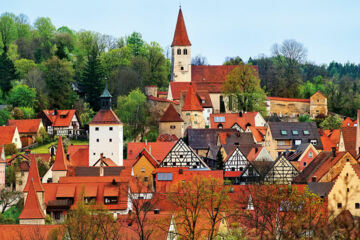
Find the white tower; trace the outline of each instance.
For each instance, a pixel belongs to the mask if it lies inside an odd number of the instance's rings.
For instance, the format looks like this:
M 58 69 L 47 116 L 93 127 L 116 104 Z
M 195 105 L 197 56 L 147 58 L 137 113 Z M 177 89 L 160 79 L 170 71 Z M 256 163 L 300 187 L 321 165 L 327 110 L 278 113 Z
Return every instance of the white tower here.
M 105 158 L 109 158 L 115 163 L 119 166 L 123 166 L 123 125 L 111 108 L 111 99 L 112 97 L 106 86 L 100 98 L 101 98 L 101 108 L 99 111 L 89 124 L 89 165 L 92 166 L 100 159 L 101 153 Z
M 172 68 L 171 77 L 171 81 L 176 82 L 191 82 L 191 44 L 188 37 L 181 8 L 180 7 L 179 11 L 176 27 L 172 44 L 171 46 L 172 50 L 172 55 L 171 64 Z

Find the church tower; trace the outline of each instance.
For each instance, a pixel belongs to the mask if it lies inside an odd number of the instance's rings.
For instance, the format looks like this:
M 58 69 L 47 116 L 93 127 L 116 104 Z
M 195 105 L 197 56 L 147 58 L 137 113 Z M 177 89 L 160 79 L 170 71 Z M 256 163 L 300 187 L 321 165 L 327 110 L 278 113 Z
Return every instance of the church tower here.
M 191 44 L 188 37 L 184 20 L 181 8 L 180 7 L 179 11 L 176 27 L 172 44 L 171 46 L 172 50 L 172 55 L 171 64 L 172 68 L 171 77 L 171 81 L 176 82 L 191 82 Z
M 123 125 L 111 108 L 111 99 L 112 97 L 107 88 L 106 85 L 101 97 L 101 108 L 89 124 L 89 166 L 93 166 L 101 157 L 102 154 L 104 158 L 109 158 L 115 163 L 119 166 L 123 166 Z

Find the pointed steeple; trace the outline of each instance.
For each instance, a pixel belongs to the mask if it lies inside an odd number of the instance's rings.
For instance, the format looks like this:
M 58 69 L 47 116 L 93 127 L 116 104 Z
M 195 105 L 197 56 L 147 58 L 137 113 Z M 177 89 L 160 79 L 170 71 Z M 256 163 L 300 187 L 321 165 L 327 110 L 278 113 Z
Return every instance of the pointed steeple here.
M 29 172 L 26 184 L 24 188 L 23 192 L 29 192 L 31 181 L 34 186 L 36 191 L 37 192 L 44 192 L 44 189 L 40 180 L 40 176 L 39 175 L 37 162 L 35 158 L 35 156 L 31 156 L 31 160 L 30 165 Z
M 202 106 L 201 106 L 197 96 L 193 87 L 192 84 L 190 84 L 188 90 L 185 100 L 184 107 L 183 105 L 182 111 L 203 111 L 203 110 Z
M 103 92 L 101 96 L 100 95 L 101 103 L 101 108 L 102 110 L 106 110 L 111 109 L 111 102 L 112 96 L 108 90 L 107 83 L 106 81 L 104 90 Z
M 180 6 L 178 17 L 175 31 L 173 41 L 171 47 L 176 46 L 191 46 L 191 42 L 190 42 L 188 37 L 186 28 L 182 12 L 181 8 Z
M 160 122 L 184 122 L 180 115 L 176 110 L 172 104 L 169 104 L 168 108 L 167 109 L 159 121 Z
M 35 187 L 33 179 L 28 180 L 29 186 L 29 190 L 25 203 L 24 207 L 19 217 L 20 221 L 20 225 L 21 224 L 21 220 L 40 219 L 45 219 L 45 217 L 44 213 L 41 208 L 35 189 Z
M 52 167 L 52 171 L 65 171 L 67 170 L 67 166 L 66 161 L 67 161 L 65 156 L 64 149 L 63 145 L 62 138 L 63 137 L 59 136 L 57 147 L 57 149 L 54 163 Z

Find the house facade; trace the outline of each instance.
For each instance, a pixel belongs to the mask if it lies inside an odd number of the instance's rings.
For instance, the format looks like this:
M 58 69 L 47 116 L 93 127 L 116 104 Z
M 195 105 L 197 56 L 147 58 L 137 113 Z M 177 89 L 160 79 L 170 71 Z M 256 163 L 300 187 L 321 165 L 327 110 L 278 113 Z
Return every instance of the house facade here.
M 78 136 L 82 134 L 81 127 L 80 119 L 74 109 L 66 110 L 59 110 L 56 109 L 52 110 L 43 110 L 41 115 L 42 121 L 49 135 L 55 136 L 67 136 L 71 137 L 74 136 Z
M 11 126 L 16 126 L 19 132 L 20 138 L 22 145 L 23 148 L 32 144 L 36 141 L 36 137 L 44 126 L 43 127 L 42 119 L 22 119 L 20 120 L 8 120 L 8 125 Z

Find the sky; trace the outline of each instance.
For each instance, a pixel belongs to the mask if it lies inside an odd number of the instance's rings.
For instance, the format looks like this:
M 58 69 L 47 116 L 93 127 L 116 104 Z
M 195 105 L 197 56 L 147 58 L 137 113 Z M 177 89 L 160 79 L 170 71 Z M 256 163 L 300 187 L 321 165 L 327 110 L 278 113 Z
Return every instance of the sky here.
M 56 27 L 67 26 L 72 29 L 78 31 L 82 29 L 94 31 L 118 37 L 129 35 L 135 31 L 140 32 L 146 42 L 157 41 L 165 50 L 170 47 L 175 28 L 180 3 L 181 4 L 189 38 L 192 44 L 192 56 L 201 55 L 206 57 L 210 65 L 222 64 L 227 56 L 240 56 L 243 60 L 247 61 L 249 57 L 256 57 L 262 55 L 270 56 L 273 44 L 282 42 L 287 39 L 293 39 L 303 44 L 308 52 L 307 61 L 318 64 L 328 64 L 330 61 L 360 63 L 360 0 L 256 0 L 258 1 L 241 0 L 114 0 L 0 0 L 0 13 L 9 12 L 28 15 L 32 24 L 39 17 L 49 17 Z

